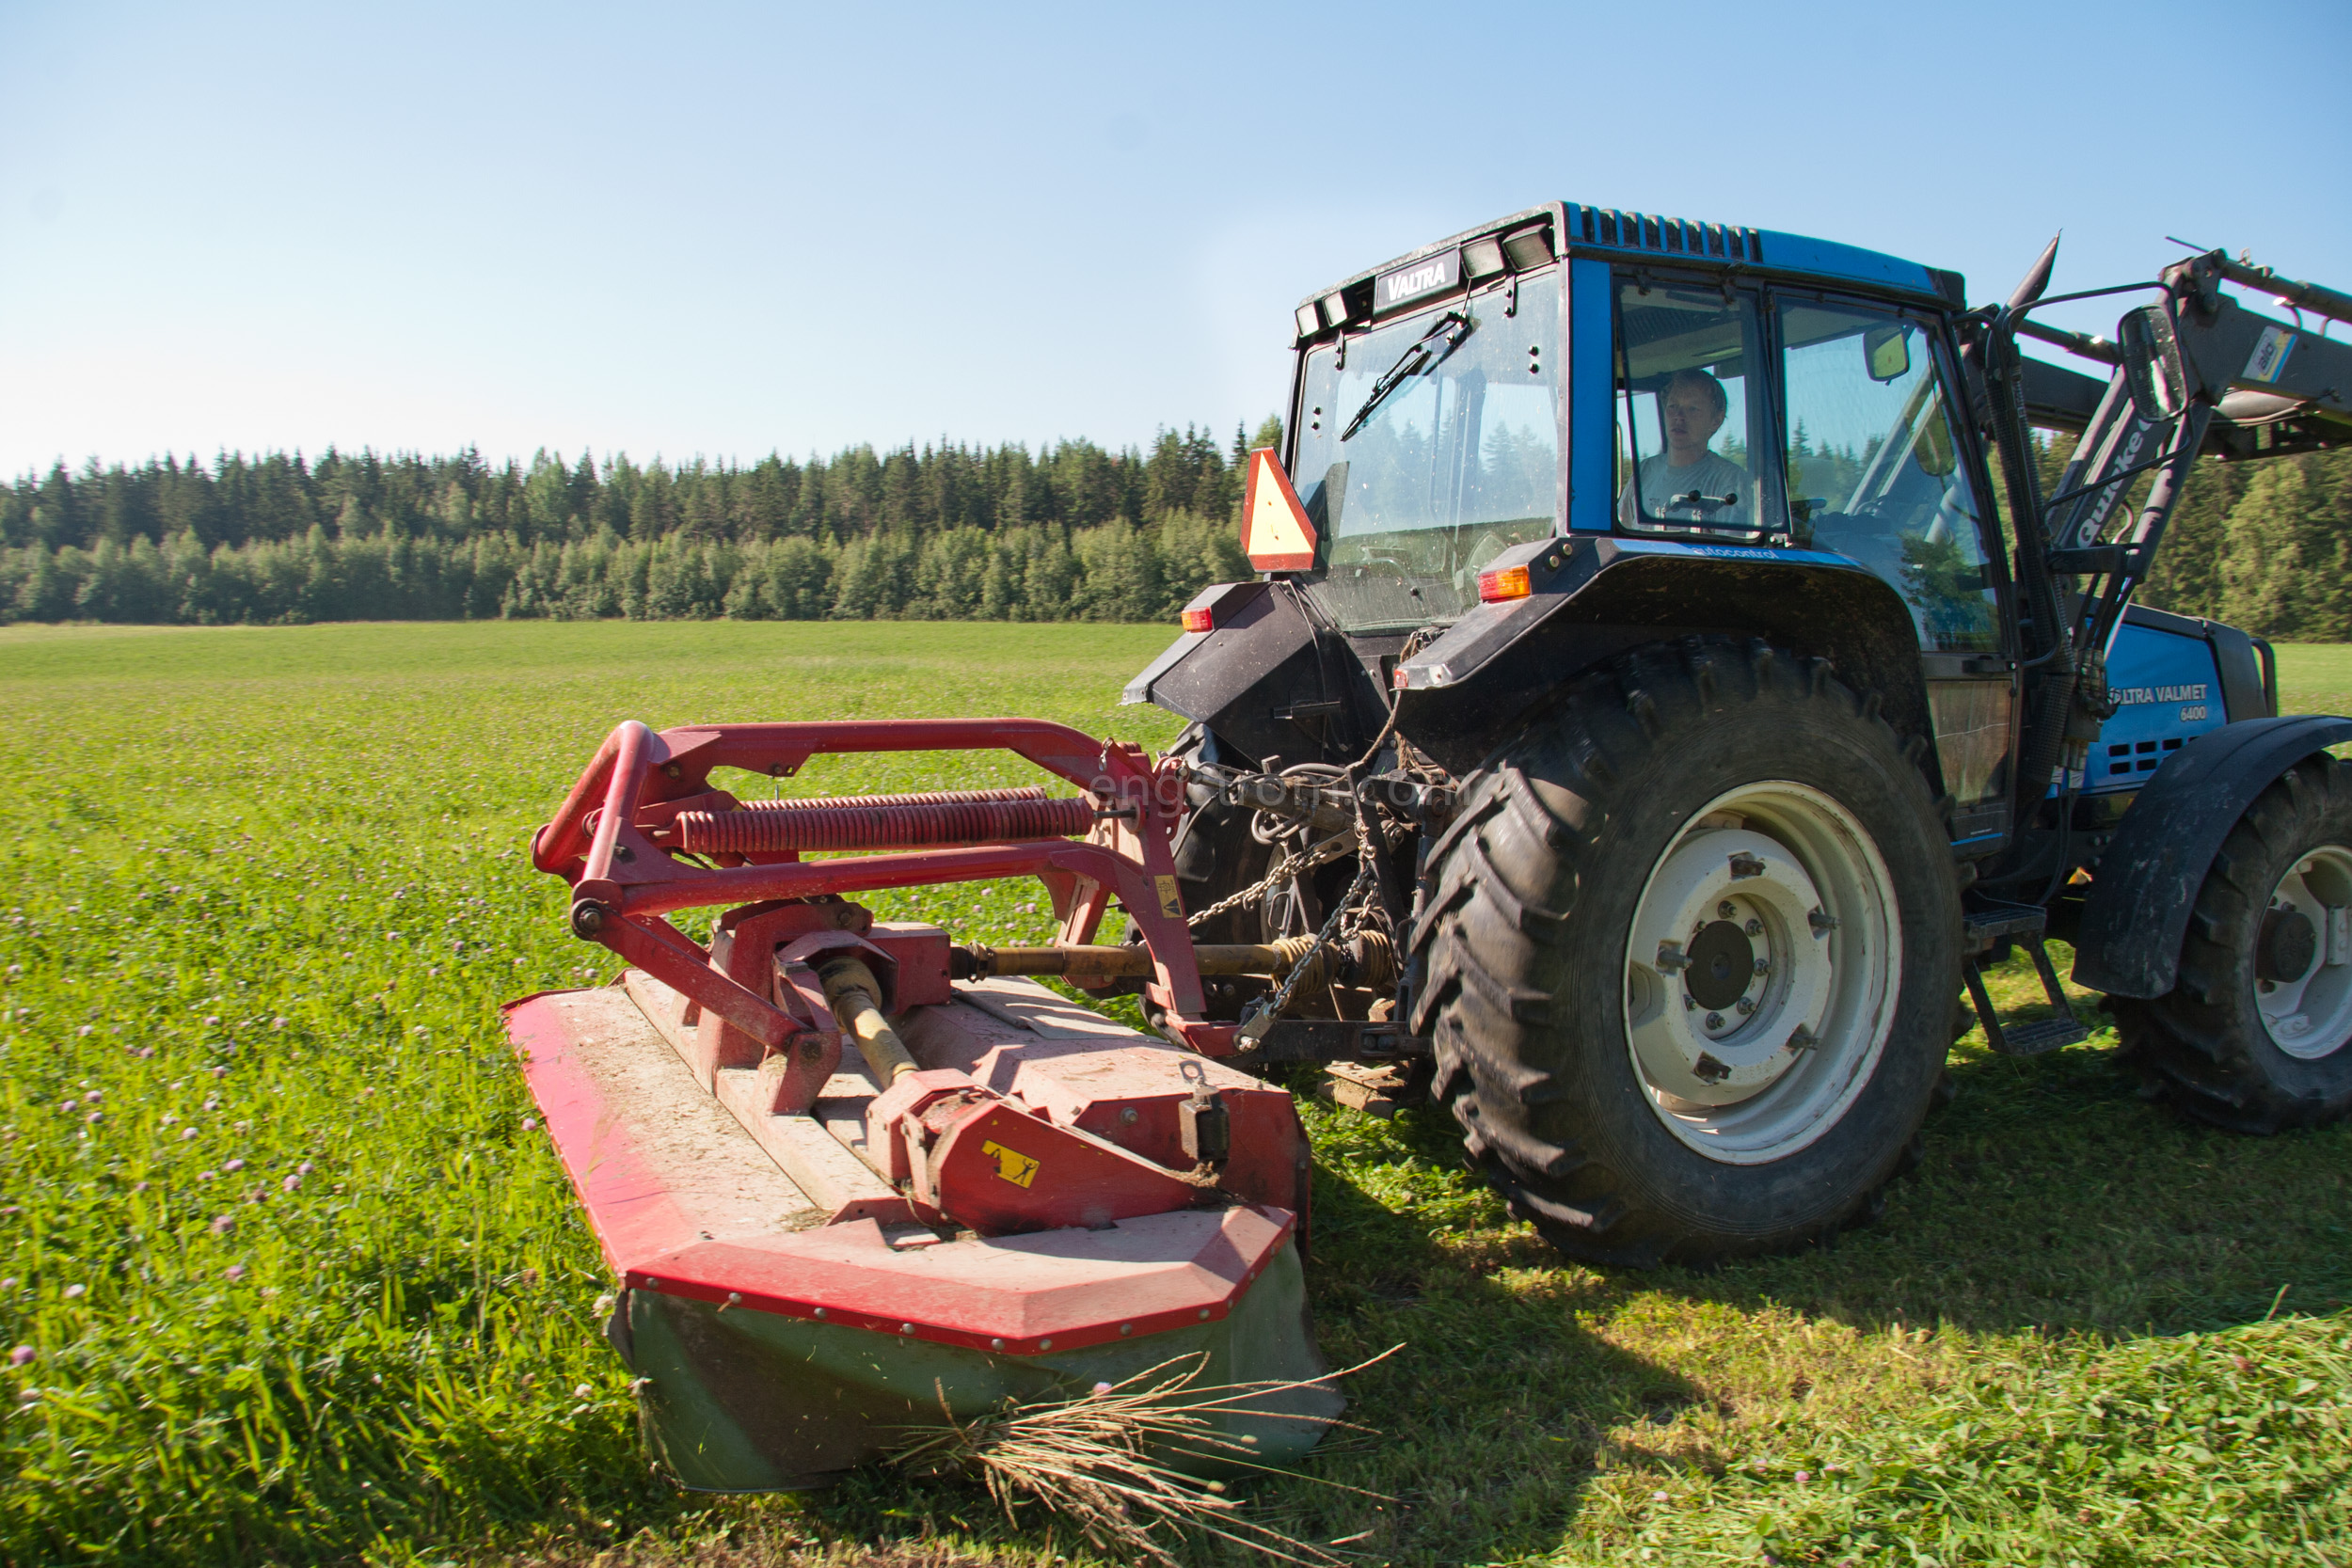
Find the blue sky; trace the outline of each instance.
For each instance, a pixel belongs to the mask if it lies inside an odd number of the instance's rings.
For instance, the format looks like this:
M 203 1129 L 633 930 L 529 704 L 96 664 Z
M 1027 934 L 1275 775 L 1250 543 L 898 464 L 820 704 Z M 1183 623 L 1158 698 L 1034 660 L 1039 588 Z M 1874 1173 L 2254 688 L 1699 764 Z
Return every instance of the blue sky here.
M 745 458 L 925 439 L 1146 442 L 1159 425 L 1254 423 L 1282 400 L 1290 307 L 1319 285 L 1462 227 L 1553 198 L 1819 234 L 1964 271 L 1976 299 L 2005 293 L 2052 231 L 2066 230 L 2058 288 L 2144 277 L 2178 253 L 2164 235 L 2240 248 L 2291 275 L 2352 288 L 2352 209 L 2328 159 L 2351 96 L 2352 5 L 2042 5 L 1056 6 L 134 5 L 0 2 L 0 476 L 84 458 L 336 446 Z M 2116 309 L 2104 301 L 2058 319 L 2108 331 Z

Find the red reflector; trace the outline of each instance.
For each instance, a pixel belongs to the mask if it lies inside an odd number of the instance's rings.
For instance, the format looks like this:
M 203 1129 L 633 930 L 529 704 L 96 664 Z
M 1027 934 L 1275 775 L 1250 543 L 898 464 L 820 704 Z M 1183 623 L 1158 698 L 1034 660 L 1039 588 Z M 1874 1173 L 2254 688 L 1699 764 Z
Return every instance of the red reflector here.
M 1181 622 L 1183 631 L 1186 633 L 1204 633 L 1214 629 L 1213 610 L 1207 609 L 1187 609 L 1182 611 Z
M 1482 573 L 1479 578 L 1479 595 L 1482 603 L 1492 603 L 1528 597 L 1532 592 L 1529 568 L 1524 564 L 1508 568 Z

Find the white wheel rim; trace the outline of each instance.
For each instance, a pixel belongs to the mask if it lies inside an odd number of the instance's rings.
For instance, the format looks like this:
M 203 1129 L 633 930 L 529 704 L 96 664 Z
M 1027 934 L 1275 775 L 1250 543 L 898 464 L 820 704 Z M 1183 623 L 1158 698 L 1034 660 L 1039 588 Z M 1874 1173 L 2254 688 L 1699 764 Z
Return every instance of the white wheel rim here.
M 2285 1055 L 2307 1061 L 2322 1059 L 2341 1050 L 2352 1036 L 2352 848 L 2330 845 L 2305 853 L 2272 891 L 2257 937 L 2256 1006 L 2269 1038 Z M 2299 918 L 2309 923 L 2312 958 L 2300 974 L 2262 979 L 2259 971 L 2265 932 L 2274 921 Z
M 1808 1146 L 1836 1124 L 1872 1077 L 1890 1036 L 1900 986 L 1902 925 L 1885 861 L 1853 815 L 1826 793 L 1791 781 L 1765 781 L 1724 793 L 1694 815 L 1652 867 L 1628 935 L 1626 1012 L 1629 1051 L 1653 1110 L 1679 1141 L 1713 1160 L 1745 1165 L 1783 1159 Z

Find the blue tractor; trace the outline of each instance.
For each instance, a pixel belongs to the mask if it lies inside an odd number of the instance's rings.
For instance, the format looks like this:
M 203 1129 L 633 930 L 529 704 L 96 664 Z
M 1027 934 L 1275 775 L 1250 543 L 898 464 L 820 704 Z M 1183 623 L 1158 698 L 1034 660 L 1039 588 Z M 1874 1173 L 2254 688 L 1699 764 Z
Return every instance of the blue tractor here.
M 2279 715 L 2271 649 L 2237 628 L 2134 605 L 2195 459 L 2262 460 L 2352 438 L 2352 349 L 2303 325 L 2310 315 L 2352 322 L 2352 298 L 2210 252 L 2132 286 L 2113 341 L 2042 325 L 2056 242 L 2005 304 L 1970 306 L 1956 274 L 1797 235 L 1554 203 L 1449 238 L 1320 291 L 1300 306 L 1283 446 L 1253 454 L 1243 531 L 1259 579 L 1207 589 L 1184 610 L 1184 633 L 1126 692 L 1187 718 L 1178 876 L 1194 940 L 1272 955 L 1207 985 L 1250 1063 L 1324 1061 L 1346 1098 L 1427 1094 L 1458 1118 L 1472 1163 L 1564 1252 L 1602 1263 L 1703 1262 L 1807 1244 L 1867 1216 L 1916 1151 L 1953 1040 L 1979 1021 L 1994 1051 L 2026 1055 L 2084 1039 L 2043 944 L 2071 942 L 2076 982 L 2105 995 L 2127 1058 L 2185 1113 L 2250 1133 L 2328 1123 L 2352 1106 L 2352 771 L 2330 756 L 2352 719 Z M 2004 1022 L 1982 973 L 2018 949 L 2035 960 L 2056 1016 Z M 2078 437 L 2054 485 L 2038 472 L 2037 429 Z M 2020 353 L 2028 337 L 2090 364 L 2089 376 Z M 2225 283 L 2278 299 L 2292 322 L 2246 309 Z

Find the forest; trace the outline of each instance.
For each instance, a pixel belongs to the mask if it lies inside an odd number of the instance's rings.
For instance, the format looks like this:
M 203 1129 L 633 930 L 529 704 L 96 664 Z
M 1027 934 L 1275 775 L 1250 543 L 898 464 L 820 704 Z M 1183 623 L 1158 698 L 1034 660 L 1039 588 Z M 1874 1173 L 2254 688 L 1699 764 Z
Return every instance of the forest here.
M 361 620 L 478 618 L 1165 620 L 1202 585 L 1249 575 L 1235 530 L 1247 450 L 1279 438 L 1279 421 L 1220 441 L 1199 427 L 1164 431 L 1147 451 L 1068 440 L 1045 449 L 935 444 L 742 465 L 539 455 L 493 467 L 479 455 L 238 453 L 52 470 L 0 486 L 0 621 L 226 625 Z M 2233 622 L 2274 640 L 2352 641 L 2352 452 L 2327 452 L 2249 465 L 2200 464 L 2142 602 Z M 2062 442 L 2043 453 L 2047 480 L 2065 457 Z

